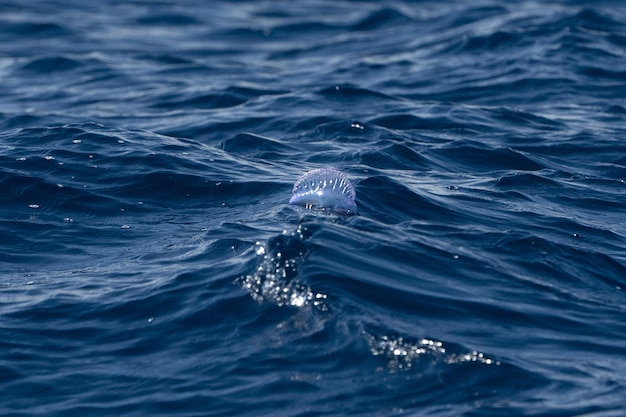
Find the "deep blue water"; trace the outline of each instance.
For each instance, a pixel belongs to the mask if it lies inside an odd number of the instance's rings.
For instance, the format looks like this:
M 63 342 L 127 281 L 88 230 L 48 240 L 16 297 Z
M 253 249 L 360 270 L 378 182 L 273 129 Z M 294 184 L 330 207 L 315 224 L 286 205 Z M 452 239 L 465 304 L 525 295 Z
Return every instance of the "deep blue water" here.
M 418 1 L 356 2 L 336 0 L 282 1 L 3 1 L 0 5 L 0 416 L 625 416 L 626 404 L 626 7 L 618 1 Z M 287 206 L 293 184 L 305 171 L 331 166 L 344 171 L 356 187 L 358 216 L 313 215 Z

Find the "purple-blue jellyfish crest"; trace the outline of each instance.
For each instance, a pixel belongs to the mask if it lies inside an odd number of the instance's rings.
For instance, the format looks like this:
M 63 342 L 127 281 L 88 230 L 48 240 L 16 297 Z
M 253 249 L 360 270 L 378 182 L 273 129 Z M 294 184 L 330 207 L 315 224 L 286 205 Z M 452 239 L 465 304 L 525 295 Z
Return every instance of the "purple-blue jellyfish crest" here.
M 293 195 L 288 204 L 301 206 L 307 209 L 316 210 L 332 213 L 347 214 L 357 214 L 356 196 L 356 192 L 352 184 L 344 173 L 334 168 L 323 168 L 310 171 L 299 178 L 294 185 L 293 190 Z

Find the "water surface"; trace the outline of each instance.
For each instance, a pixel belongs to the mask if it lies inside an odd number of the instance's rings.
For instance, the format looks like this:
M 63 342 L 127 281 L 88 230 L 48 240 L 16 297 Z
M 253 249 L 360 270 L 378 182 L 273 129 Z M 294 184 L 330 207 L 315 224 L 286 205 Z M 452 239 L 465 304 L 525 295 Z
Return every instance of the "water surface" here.
M 625 281 L 626 277 L 625 10 L 614 2 L 443 2 L 259 1 L 114 2 L 41 1 L 5 1 L 0 7 L 0 414 L 22 416 L 226 416 L 398 416 L 620 416 L 626 414 Z M 356 189 L 359 216 L 322 216 L 298 212 L 288 205 L 294 181 L 309 170 L 331 166 L 344 171 Z

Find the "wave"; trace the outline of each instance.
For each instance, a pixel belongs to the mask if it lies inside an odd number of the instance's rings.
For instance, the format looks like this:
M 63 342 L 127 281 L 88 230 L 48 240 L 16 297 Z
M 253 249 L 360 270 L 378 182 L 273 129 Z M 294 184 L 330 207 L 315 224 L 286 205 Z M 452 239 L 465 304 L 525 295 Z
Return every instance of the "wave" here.
M 623 137 L 624 13 L 611 2 L 566 1 L 560 4 L 506 3 L 488 0 L 479 4 L 400 1 L 389 4 L 319 0 L 296 3 L 192 1 L 184 5 L 113 1 L 105 7 L 69 1 L 21 3 L 9 0 L 0 5 L 0 75 L 4 81 L 0 119 L 0 268 L 3 391 L 16 393 L 0 405 L 0 414 L 161 415 L 546 415 L 623 414 L 625 386 L 623 356 L 626 229 L 623 222 L 626 161 Z M 347 173 L 358 197 L 358 216 L 317 216 L 289 206 L 294 184 L 303 173 L 330 166 Z

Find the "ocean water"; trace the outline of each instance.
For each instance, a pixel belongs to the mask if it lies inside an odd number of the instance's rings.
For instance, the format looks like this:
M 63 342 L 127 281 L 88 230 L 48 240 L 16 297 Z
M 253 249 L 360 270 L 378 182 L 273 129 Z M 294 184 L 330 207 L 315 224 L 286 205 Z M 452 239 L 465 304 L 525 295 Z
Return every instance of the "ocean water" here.
M 0 416 L 625 416 L 626 410 L 626 6 L 616 1 L 270 1 L 146 1 L 4 0 L 0 8 Z M 355 186 L 358 216 L 314 214 L 288 205 L 294 181 L 309 170 L 326 167 L 341 169 Z

